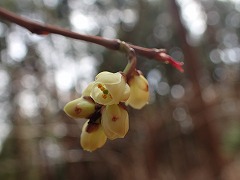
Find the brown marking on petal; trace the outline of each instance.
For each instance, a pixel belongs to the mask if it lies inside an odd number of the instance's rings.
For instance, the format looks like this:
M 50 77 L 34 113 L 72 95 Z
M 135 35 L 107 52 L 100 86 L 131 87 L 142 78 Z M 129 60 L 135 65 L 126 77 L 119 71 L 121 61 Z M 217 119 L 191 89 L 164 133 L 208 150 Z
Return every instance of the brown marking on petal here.
M 99 124 L 95 123 L 88 123 L 88 124 L 86 128 L 86 132 L 90 133 L 95 131 L 99 128 Z
M 80 114 L 82 111 L 82 109 L 78 107 L 74 107 L 76 108 L 74 110 L 76 114 Z
M 127 110 L 127 107 L 125 103 L 120 102 L 118 106 L 123 109 L 126 110 Z
M 113 120 L 114 122 L 119 119 L 117 116 L 113 116 L 112 118 L 112 122 Z
M 148 91 L 149 87 L 148 88 L 148 84 L 146 84 L 146 88 L 145 86 L 144 91 Z
M 84 96 L 83 99 L 84 99 L 91 103 L 95 103 L 93 99 L 89 96 Z

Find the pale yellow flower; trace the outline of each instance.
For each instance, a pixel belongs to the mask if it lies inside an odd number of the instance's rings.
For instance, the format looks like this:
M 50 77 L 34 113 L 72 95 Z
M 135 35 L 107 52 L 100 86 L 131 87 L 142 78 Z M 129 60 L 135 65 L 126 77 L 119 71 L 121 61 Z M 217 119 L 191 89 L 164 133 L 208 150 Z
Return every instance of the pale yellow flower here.
M 126 102 L 126 105 L 129 105 L 136 109 L 140 109 L 145 105 L 148 103 L 149 99 L 149 94 L 148 83 L 146 79 L 143 75 L 137 74 L 136 74 L 129 80 L 130 92 L 130 96 Z
M 129 121 L 128 112 L 120 106 L 116 104 L 112 105 L 109 105 L 103 108 L 102 113 L 102 117 L 101 122 L 104 132 L 108 138 L 112 140 L 118 138 L 123 138 L 126 134 L 128 132 L 129 126 Z
M 82 95 L 83 96 L 90 96 L 94 83 L 95 82 L 91 82 L 86 88 L 86 89 L 83 90 Z
M 89 86 L 89 90 L 91 87 L 91 91 L 90 95 L 96 103 L 102 104 L 103 105 L 107 105 L 118 104 L 119 102 L 123 102 L 127 100 L 130 94 L 130 89 L 123 75 L 119 72 L 115 73 L 108 72 L 104 71 L 106 72 L 102 72 L 97 75 L 93 85 L 92 84 L 90 88 Z
M 81 98 L 76 99 L 72 101 L 71 101 L 65 105 L 64 110 L 66 114 L 72 118 L 87 118 L 92 114 L 95 112 L 95 103 L 90 99 L 92 98 L 83 97 L 79 97 Z
M 89 121 L 86 121 L 84 125 L 83 125 L 80 142 L 83 149 L 91 152 L 97 149 L 98 148 L 102 147 L 106 142 L 107 138 L 105 134 L 101 125 L 102 124 L 88 124 Z M 92 127 L 89 127 L 90 126 Z

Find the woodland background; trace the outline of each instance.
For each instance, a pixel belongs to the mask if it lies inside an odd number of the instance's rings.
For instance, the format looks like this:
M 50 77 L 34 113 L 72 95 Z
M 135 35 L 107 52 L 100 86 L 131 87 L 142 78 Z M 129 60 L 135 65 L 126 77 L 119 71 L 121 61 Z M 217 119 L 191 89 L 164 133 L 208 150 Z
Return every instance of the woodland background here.
M 83 121 L 75 121 L 67 117 L 62 110 L 67 102 L 80 96 L 81 92 L 97 73 L 104 70 L 114 72 L 123 70 L 127 62 L 123 54 L 92 44 L 56 35 L 39 36 L 32 34 L 25 29 L 0 18 L 0 179 L 9 180 L 53 180 L 130 179 L 145 180 L 149 179 L 164 180 L 240 180 L 240 54 L 239 36 L 240 32 L 240 0 L 234 0 L 91 0 L 0 0 L 0 6 L 12 11 L 20 15 L 37 21 L 62 27 L 84 34 L 97 35 L 113 39 L 120 39 L 133 44 L 150 48 L 165 48 L 172 57 L 185 63 L 184 67 L 185 72 L 181 73 L 169 65 L 138 56 L 137 68 L 143 71 L 149 82 L 151 97 L 149 105 L 140 110 L 129 109 L 130 119 L 130 130 L 125 138 L 107 142 L 104 147 L 92 153 L 83 151 L 79 143 L 79 138 Z

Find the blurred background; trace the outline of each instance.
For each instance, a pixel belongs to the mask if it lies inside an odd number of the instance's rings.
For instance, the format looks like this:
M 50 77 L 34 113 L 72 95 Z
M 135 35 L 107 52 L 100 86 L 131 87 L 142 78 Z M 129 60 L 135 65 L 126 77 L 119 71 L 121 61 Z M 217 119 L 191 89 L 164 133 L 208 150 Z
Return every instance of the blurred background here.
M 67 102 L 80 96 L 82 91 L 98 72 L 105 70 L 114 72 L 123 70 L 127 62 L 123 54 L 92 44 L 56 35 L 40 36 L 32 34 L 25 29 L 0 18 L 0 179 L 9 180 L 92 180 L 96 179 L 111 180 L 135 179 L 144 180 L 240 180 L 240 47 L 239 43 L 240 23 L 240 0 L 89 0 L 0 0 L 0 6 L 33 20 L 66 28 L 83 34 L 96 35 L 112 39 L 117 38 L 136 45 L 151 48 L 165 48 L 172 57 L 185 63 L 184 67 L 185 72 L 181 73 L 169 65 L 163 64 L 154 60 L 138 57 L 137 67 L 144 73 L 148 80 L 151 94 L 149 105 L 140 110 L 129 109 L 130 121 L 130 130 L 125 138 L 107 142 L 104 147 L 92 153 L 83 151 L 79 143 L 79 138 L 84 120 L 75 121 L 66 116 L 62 109 Z

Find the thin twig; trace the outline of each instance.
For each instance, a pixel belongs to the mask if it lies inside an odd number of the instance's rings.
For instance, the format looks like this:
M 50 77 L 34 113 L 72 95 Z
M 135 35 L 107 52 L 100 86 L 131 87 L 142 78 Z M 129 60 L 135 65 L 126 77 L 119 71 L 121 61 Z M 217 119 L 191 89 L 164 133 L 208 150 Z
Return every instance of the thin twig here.
M 119 40 L 113 39 L 115 40 L 111 40 L 107 39 L 97 36 L 84 35 L 59 27 L 46 24 L 42 24 L 17 15 L 5 9 L 0 7 L 0 18 L 4 19 L 8 21 L 16 24 L 27 29 L 31 32 L 35 34 L 41 35 L 56 34 L 84 41 L 89 42 L 100 45 L 113 50 L 119 50 L 120 46 Z M 142 56 L 144 56 L 148 58 L 157 60 L 168 64 L 168 63 L 180 71 L 183 72 L 183 67 L 182 69 L 183 63 L 181 62 L 175 61 L 172 57 L 168 55 L 164 49 L 151 49 L 138 46 L 130 44 L 128 44 L 130 47 L 134 49 L 136 53 Z

